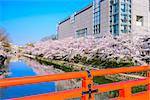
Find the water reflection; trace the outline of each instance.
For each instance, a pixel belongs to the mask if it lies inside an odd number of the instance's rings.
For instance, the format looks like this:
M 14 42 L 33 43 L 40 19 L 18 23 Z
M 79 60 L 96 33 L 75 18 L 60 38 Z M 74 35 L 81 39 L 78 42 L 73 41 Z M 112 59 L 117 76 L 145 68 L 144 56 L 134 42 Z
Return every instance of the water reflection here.
M 42 64 L 34 60 L 27 58 L 23 58 L 27 65 L 28 63 L 28 66 L 31 66 L 34 72 L 38 75 L 43 75 L 54 74 L 63 73 L 65 72 L 61 70 L 56 68 L 52 65 L 50 66 Z M 71 79 L 73 80 L 58 81 L 54 83 L 56 83 L 56 87 L 57 91 L 69 89 L 77 88 L 81 86 L 81 81 L 79 80 Z
M 65 73 L 65 72 L 59 69 L 58 69 L 51 65 L 52 66 L 45 65 L 38 62 L 34 60 L 25 58 L 24 59 L 26 63 L 27 64 L 33 68 L 33 71 L 39 75 L 55 74 L 60 73 Z M 54 82 L 56 83 L 56 87 L 57 91 L 63 90 L 76 88 L 81 87 L 81 80 L 77 80 L 73 79 L 75 80 L 63 81 Z M 95 95 L 95 100 L 109 100 L 109 93 L 103 93 Z M 73 99 L 67 99 L 70 100 L 80 100 L 80 98 L 75 98 Z
M 32 84 L 27 85 L 17 86 L 2 88 L 0 88 L 0 100 L 5 100 L 11 98 L 16 98 L 26 96 L 41 94 L 50 92 L 54 92 L 56 91 L 55 87 L 55 83 L 53 82 L 48 82 L 44 83 Z M 7 77 L 6 76 L 2 78 L 12 78 L 18 77 L 31 76 L 36 76 L 37 74 L 33 71 L 32 67 L 28 66 L 24 61 L 16 59 L 11 59 L 10 63 L 5 67 L 4 67 L 7 71 L 8 72 L 12 72 L 8 74 L 7 73 Z M 0 75 L 3 76 L 5 75 Z
M 2 73 L 0 74 L 1 78 L 10 78 L 19 77 L 30 76 L 45 75 L 52 74 L 63 73 L 65 72 L 59 69 L 57 69 L 53 66 L 50 66 L 42 64 L 32 59 L 24 58 L 17 58 L 13 57 L 12 59 L 7 61 L 5 64 L 6 65 L 1 66 L 0 70 Z M 0 88 L 0 100 L 5 100 L 11 98 L 16 98 L 26 96 L 41 94 L 45 93 L 58 91 L 71 89 L 81 87 L 81 80 L 77 80 L 73 79 L 72 80 L 52 82 L 48 82 L 44 83 L 34 84 L 19 86 L 10 87 L 4 88 Z M 104 100 L 108 100 L 108 96 L 107 93 L 103 93 L 101 94 L 96 96 L 96 100 L 100 100 L 98 99 Z M 78 99 L 71 99 L 74 100 L 80 100 Z

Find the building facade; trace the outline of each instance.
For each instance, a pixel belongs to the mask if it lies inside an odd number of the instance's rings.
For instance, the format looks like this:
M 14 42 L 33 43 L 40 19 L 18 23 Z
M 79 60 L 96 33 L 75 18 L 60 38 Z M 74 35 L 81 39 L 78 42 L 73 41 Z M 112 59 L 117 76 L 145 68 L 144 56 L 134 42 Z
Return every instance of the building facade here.
M 88 35 L 92 35 L 93 31 L 93 20 L 92 22 L 93 14 L 93 5 L 91 4 L 87 6 L 87 7 L 76 13 L 75 13 L 66 19 L 59 23 L 57 31 L 58 35 L 58 39 L 63 39 L 67 37 L 84 37 Z
M 100 36 L 104 34 L 109 34 L 109 33 L 115 36 L 122 34 L 124 34 L 134 32 L 145 31 L 149 31 L 150 25 L 150 0 L 94 0 L 92 4 L 89 5 L 80 11 L 76 13 L 75 13 L 66 19 L 59 23 L 57 32 L 58 34 L 58 39 L 63 39 L 67 37 L 84 37 L 89 35 Z

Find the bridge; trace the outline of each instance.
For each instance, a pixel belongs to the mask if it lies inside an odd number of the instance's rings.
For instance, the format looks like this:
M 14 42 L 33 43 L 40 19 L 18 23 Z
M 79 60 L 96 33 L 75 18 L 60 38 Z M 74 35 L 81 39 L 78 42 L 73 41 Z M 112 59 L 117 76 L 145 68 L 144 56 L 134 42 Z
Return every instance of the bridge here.
M 136 66 L 132 67 L 127 67 L 110 69 L 96 70 L 87 71 L 79 72 L 71 72 L 67 73 L 50 75 L 40 76 L 27 77 L 19 78 L 12 78 L 4 79 L 0 80 L 0 87 L 4 87 L 17 86 L 22 85 L 39 83 L 44 82 L 48 82 L 64 80 L 77 79 L 82 78 L 82 85 L 80 88 L 76 88 L 74 89 L 61 91 L 44 94 L 29 96 L 18 98 L 13 98 L 9 100 L 64 100 L 74 98 L 81 97 L 81 100 L 94 100 L 95 98 L 95 94 L 97 94 L 111 91 L 115 90 L 119 90 L 119 96 L 115 98 L 111 98 L 110 100 L 150 100 L 150 72 L 147 72 L 147 77 L 133 80 L 118 82 L 100 85 L 94 86 L 93 83 L 93 77 L 100 76 L 111 75 L 116 74 L 120 74 L 132 72 L 137 72 L 148 71 L 150 70 L 150 66 Z M 145 85 L 147 86 L 147 90 L 143 92 L 141 92 L 134 94 L 132 92 L 132 87 L 138 86 L 142 86 L 140 85 Z

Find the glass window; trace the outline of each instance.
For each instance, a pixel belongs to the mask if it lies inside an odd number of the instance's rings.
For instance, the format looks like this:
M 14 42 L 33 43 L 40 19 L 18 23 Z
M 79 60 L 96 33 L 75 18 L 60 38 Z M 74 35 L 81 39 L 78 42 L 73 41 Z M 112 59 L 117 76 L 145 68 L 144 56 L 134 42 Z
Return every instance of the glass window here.
M 119 21 L 119 15 L 118 14 L 113 16 L 115 17 L 112 19 L 114 19 L 114 23 L 118 23 Z
M 76 32 L 76 36 L 77 38 L 81 37 L 85 37 L 87 34 L 87 28 L 85 28 L 83 29 L 77 30 Z
M 144 23 L 143 20 L 144 22 L 143 18 L 144 20 L 143 16 L 136 16 L 136 25 L 139 26 L 143 26 Z
M 94 15 L 93 19 L 94 25 L 93 27 L 95 29 L 93 30 L 95 35 L 96 34 L 100 33 L 100 19 L 101 21 L 100 16 L 100 1 L 102 2 L 102 0 L 94 0 L 96 1 L 93 2 L 97 4 L 94 6 L 94 13 L 93 11 Z
M 114 5 L 113 10 L 114 13 L 119 12 L 119 4 L 118 3 Z
M 114 35 L 119 35 L 119 26 L 118 25 L 114 25 L 113 28 L 114 33 L 113 31 Z

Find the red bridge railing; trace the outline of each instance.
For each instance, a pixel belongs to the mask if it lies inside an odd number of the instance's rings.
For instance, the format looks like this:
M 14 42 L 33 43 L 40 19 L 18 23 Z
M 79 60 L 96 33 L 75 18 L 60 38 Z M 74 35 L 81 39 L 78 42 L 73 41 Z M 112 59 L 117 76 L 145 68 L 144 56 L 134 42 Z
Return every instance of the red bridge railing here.
M 95 94 L 97 94 L 114 90 L 119 90 L 119 97 L 115 98 L 111 98 L 111 100 L 150 100 L 150 72 L 147 73 L 147 77 L 142 79 L 132 80 L 121 82 L 111 83 L 102 85 L 94 86 L 93 83 L 93 77 L 98 76 L 103 76 L 113 74 L 126 73 L 133 72 L 137 72 L 146 71 L 150 70 L 150 66 L 138 66 L 134 67 L 122 68 L 109 69 L 99 70 L 95 70 L 80 72 L 73 72 L 61 74 L 48 75 L 44 76 L 27 77 L 19 78 L 11 78 L 0 80 L 0 87 L 5 87 L 16 86 L 21 85 L 38 83 L 43 82 L 47 82 L 65 80 L 74 79 L 78 78 L 82 78 L 82 86 L 79 88 L 74 89 L 50 93 L 37 95 L 24 97 L 20 98 L 14 98 L 10 100 L 64 100 L 74 98 L 81 97 L 82 100 L 94 100 L 95 96 Z M 138 93 L 136 94 L 132 94 L 131 89 L 132 91 L 132 87 L 138 86 L 142 86 L 140 85 L 146 85 L 147 87 L 147 91 Z

